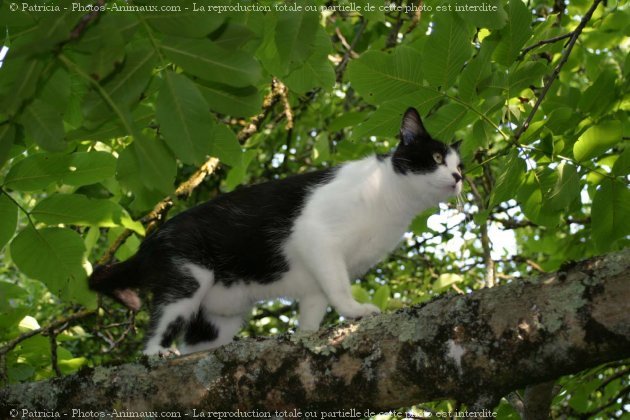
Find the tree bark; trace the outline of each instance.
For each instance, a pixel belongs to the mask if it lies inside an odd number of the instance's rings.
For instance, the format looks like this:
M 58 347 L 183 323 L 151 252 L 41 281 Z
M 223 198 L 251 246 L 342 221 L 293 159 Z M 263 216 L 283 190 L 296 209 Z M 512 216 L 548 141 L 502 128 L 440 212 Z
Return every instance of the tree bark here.
M 19 384 L 0 390 L 0 417 L 6 417 L 14 409 L 73 411 L 78 410 L 191 411 L 282 410 L 318 411 L 346 409 L 382 411 L 440 399 L 458 399 L 477 409 L 494 407 L 500 398 L 513 390 L 544 382 L 607 362 L 630 357 L 630 248 L 620 252 L 564 266 L 559 272 L 466 295 L 448 295 L 425 304 L 324 329 L 310 335 L 299 333 L 261 339 L 240 340 L 216 350 L 168 360 L 142 357 L 136 363 L 83 370 L 76 374 L 41 382 Z

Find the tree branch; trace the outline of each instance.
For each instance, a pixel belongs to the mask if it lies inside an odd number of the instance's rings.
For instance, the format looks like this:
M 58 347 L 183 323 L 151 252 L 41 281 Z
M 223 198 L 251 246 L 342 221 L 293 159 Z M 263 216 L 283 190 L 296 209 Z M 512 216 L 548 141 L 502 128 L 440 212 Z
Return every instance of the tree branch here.
M 568 33 L 554 37 L 544 40 L 542 40 L 523 49 L 519 55 L 518 60 L 522 59 L 528 52 L 541 46 L 548 44 L 557 42 L 564 39 L 572 37 L 574 33 L 574 31 Z
M 361 23 L 351 43 L 344 42 L 345 39 L 339 30 L 337 28 L 337 35 L 340 39 L 346 50 L 342 59 L 336 67 L 335 71 L 336 75 L 336 81 L 341 84 L 344 72 L 351 57 L 356 54 L 354 51 L 355 46 L 361 37 L 364 31 L 367 26 L 367 21 L 361 16 Z
M 558 76 L 562 68 L 567 61 L 570 54 L 579 36 L 584 28 L 591 18 L 594 12 L 602 0 L 594 0 L 593 4 L 585 14 L 576 28 L 572 33 L 566 47 L 563 52 L 561 57 L 553 72 L 547 80 L 533 108 L 525 121 L 517 130 L 514 134 L 514 140 L 517 144 L 521 136 L 528 128 L 536 112 L 540 106 L 551 86 Z
M 65 325 L 73 322 L 93 315 L 97 311 L 93 310 L 83 310 L 66 317 L 54 321 L 45 327 L 40 328 L 24 333 L 0 347 L 0 356 L 4 355 L 13 349 L 21 342 L 28 338 L 32 337 L 39 334 L 47 334 Z
M 53 368 L 57 373 L 58 368 L 55 368 L 56 364 L 56 335 L 68 327 L 72 323 L 78 320 L 86 318 L 95 314 L 96 310 L 83 310 L 54 321 L 47 326 L 26 332 L 7 342 L 2 346 L 0 348 L 0 379 L 6 382 L 6 355 L 19 344 L 27 339 L 39 334 L 51 336 L 51 360 Z M 55 340 L 55 345 L 53 345 L 53 340 Z
M 191 413 L 193 409 L 209 411 L 304 409 L 312 410 L 367 409 L 377 411 L 442 399 L 455 399 L 477 409 L 493 407 L 501 396 L 515 390 L 630 356 L 630 249 L 577 263 L 560 273 L 541 276 L 528 282 L 517 282 L 465 295 L 446 296 L 426 304 L 325 329 L 311 335 L 301 333 L 263 339 L 240 340 L 215 350 L 168 360 L 141 358 L 139 362 L 109 368 L 101 367 L 53 380 L 11 386 L 0 391 L 0 418 L 14 408 L 67 412 L 73 409 L 110 411 L 114 408 L 146 411 L 173 410 Z

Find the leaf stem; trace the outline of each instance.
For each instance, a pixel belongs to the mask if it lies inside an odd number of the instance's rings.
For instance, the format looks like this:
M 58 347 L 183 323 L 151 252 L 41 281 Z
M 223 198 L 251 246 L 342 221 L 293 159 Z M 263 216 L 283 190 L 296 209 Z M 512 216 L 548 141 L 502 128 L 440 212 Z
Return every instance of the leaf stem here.
M 35 225 L 31 217 L 30 213 L 2 187 L 0 187 L 0 193 L 4 194 L 24 213 L 28 220 L 30 225 L 36 230 Z

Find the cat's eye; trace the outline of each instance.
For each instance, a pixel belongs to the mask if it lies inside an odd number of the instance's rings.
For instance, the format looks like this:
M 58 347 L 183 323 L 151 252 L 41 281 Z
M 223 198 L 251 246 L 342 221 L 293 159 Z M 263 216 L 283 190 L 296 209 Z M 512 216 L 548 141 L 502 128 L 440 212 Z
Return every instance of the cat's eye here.
M 441 164 L 443 161 L 443 156 L 439 153 L 434 153 L 433 155 L 433 159 L 434 159 L 436 163 Z

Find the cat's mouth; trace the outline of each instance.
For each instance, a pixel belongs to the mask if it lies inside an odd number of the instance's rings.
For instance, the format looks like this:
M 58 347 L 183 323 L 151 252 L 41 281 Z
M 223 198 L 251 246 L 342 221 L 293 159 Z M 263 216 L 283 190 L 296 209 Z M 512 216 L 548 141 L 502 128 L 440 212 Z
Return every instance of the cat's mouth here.
M 462 189 L 462 185 L 461 182 L 456 182 L 450 186 L 451 191 L 455 194 L 459 194 L 460 193 Z

